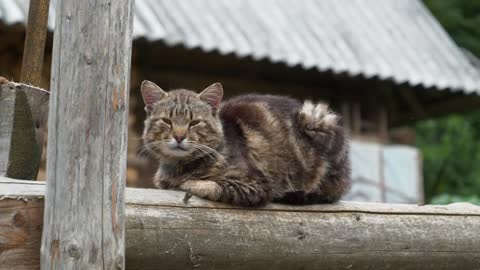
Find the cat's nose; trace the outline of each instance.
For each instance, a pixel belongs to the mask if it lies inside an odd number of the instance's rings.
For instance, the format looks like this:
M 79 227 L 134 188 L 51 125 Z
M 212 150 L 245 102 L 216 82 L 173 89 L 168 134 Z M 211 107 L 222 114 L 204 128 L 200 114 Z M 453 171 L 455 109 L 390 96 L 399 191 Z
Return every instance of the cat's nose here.
M 174 138 L 177 142 L 178 143 L 180 144 L 185 138 L 185 135 L 181 134 L 183 135 L 174 135 Z

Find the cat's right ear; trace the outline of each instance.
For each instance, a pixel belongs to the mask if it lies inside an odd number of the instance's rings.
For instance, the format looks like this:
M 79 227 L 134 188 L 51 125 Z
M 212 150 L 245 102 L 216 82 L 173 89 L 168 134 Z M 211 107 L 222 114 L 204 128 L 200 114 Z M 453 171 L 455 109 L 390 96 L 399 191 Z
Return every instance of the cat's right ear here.
M 141 90 L 142 95 L 145 105 L 145 109 L 147 113 L 150 113 L 152 109 L 152 105 L 167 96 L 167 93 L 154 83 L 150 81 L 146 80 L 142 81 Z

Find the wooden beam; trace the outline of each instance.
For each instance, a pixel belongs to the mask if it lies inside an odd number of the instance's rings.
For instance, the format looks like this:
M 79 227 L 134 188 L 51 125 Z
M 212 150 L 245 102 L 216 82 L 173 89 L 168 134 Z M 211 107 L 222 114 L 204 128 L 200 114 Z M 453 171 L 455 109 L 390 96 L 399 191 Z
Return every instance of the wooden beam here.
M 88 1 L 64 0 L 57 1 L 51 84 L 52 94 L 50 101 L 47 164 L 47 186 L 41 255 L 41 268 L 45 270 L 50 269 L 124 269 L 124 196 L 127 149 L 127 123 L 133 15 L 133 0 L 106 0 Z
M 224 94 L 231 96 L 236 94 L 248 92 L 285 94 L 283 95 L 293 94 L 297 97 L 306 98 L 321 98 L 325 100 L 333 99 L 339 93 L 333 93 L 331 89 L 298 83 L 294 83 L 284 82 L 280 83 L 273 80 L 264 79 L 260 79 L 253 77 L 246 78 L 239 76 L 221 74 L 221 75 L 204 72 L 202 73 L 188 71 L 176 68 L 167 68 L 163 69 L 152 69 L 144 70 L 145 75 L 152 80 L 160 81 L 168 81 L 174 84 L 170 87 L 177 88 L 182 88 L 182 87 L 195 89 L 212 83 L 213 82 L 220 81 L 226 90 Z
M 428 115 L 426 111 L 425 111 L 421 102 L 420 102 L 415 94 L 414 89 L 410 89 L 402 87 L 399 87 L 398 91 L 399 93 L 408 105 L 410 108 L 414 116 L 419 119 L 423 119 L 427 117 Z
M 428 206 L 348 202 L 300 207 L 272 204 L 260 208 L 246 209 L 208 201 L 193 197 L 185 204 L 183 200 L 185 193 L 177 191 L 126 188 L 126 269 L 288 269 L 345 269 L 423 269 L 427 270 L 476 269 L 480 263 L 480 207 L 465 203 L 437 206 Z M 26 267 L 25 257 L 33 261 L 38 257 L 38 250 L 23 248 L 27 245 L 15 239 L 5 237 L 15 232 L 19 233 L 31 229 L 30 219 L 26 219 L 22 226 L 13 226 L 16 214 L 29 210 L 34 212 L 41 211 L 44 188 L 41 183 L 0 178 L 0 246 L 9 246 L 9 250 L 0 250 L 0 269 L 11 269 L 4 265 L 15 265 L 17 269 L 35 269 Z M 27 234 L 30 242 L 40 241 L 40 230 Z M 87 251 L 81 255 L 93 260 L 96 256 L 94 252 Z M 60 256 L 62 252 L 68 252 L 54 246 L 55 256 Z M 19 202 L 14 208 L 8 206 L 12 201 Z M 10 255 L 23 252 L 22 257 Z M 67 236 L 75 238 L 76 231 Z M 87 222 L 82 223 L 84 231 Z
M 425 109 L 429 115 L 433 117 L 435 116 L 444 115 L 447 113 L 455 112 L 460 113 L 465 112 L 471 110 L 480 108 L 480 96 L 476 95 L 469 95 L 467 96 L 463 96 L 452 98 L 447 99 L 440 102 L 436 102 L 435 104 L 427 105 Z
M 36 179 L 40 164 L 46 125 L 49 93 L 45 90 L 24 84 L 9 82 L 0 76 L 0 176 L 6 176 L 18 179 Z
M 466 96 L 452 97 L 441 101 L 437 101 L 431 104 L 425 105 L 424 108 L 425 114 L 421 117 L 414 114 L 405 113 L 402 117 L 397 117 L 392 126 L 400 126 L 413 123 L 412 122 L 423 120 L 429 118 L 441 117 L 454 112 L 459 113 L 463 113 L 474 110 L 480 108 L 480 96 L 472 95 Z

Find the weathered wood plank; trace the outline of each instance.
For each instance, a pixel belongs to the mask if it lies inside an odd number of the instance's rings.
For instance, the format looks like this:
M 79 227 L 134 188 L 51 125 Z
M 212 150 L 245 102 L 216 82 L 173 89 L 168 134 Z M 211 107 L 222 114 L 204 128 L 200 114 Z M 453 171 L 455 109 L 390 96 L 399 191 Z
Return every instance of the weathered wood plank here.
M 11 145 L 11 135 L 13 127 L 13 123 L 15 103 L 15 97 L 16 95 L 14 91 L 3 91 L 5 82 L 1 76 L 0 78 L 0 176 L 6 176 L 8 168 L 9 162 L 9 157 Z
M 187 203 L 183 202 L 184 193 L 175 191 L 126 188 L 126 264 L 129 269 L 255 269 L 335 269 L 477 269 L 480 264 L 480 207 L 465 203 L 461 203 L 444 206 L 426 206 L 391 204 L 341 202 L 337 204 L 300 207 L 271 204 L 261 208 L 245 209 L 208 201 L 193 197 Z M 20 209 L 30 209 L 29 203 L 41 203 L 42 183 L 0 178 L 0 209 L 9 201 L 22 202 Z M 0 237 L 5 232 L 11 232 L 12 209 L 4 219 L 0 218 Z M 10 265 L 19 257 L 9 257 L 0 252 L 0 260 Z M 30 234 L 31 239 L 40 239 L 40 231 Z M 38 257 L 38 251 L 30 250 L 29 258 Z M 20 267 L 23 262 L 16 261 Z
M 124 197 L 126 164 L 127 122 L 132 25 L 133 21 L 133 0 L 105 0 L 87 1 L 65 0 L 57 1 L 55 33 L 54 37 L 49 127 L 47 162 L 47 184 L 44 225 L 41 253 L 41 269 L 124 269 Z
M 45 90 L 24 84 L 9 82 L 1 77 L 0 88 L 0 176 L 6 176 L 19 179 L 36 179 L 40 163 L 46 124 L 49 93 Z
M 12 198 L 14 199 L 0 198 L 0 269 L 8 269 L 23 270 L 40 269 L 40 260 L 39 255 L 41 234 L 43 219 L 43 195 L 41 200 L 33 199 L 27 200 Z

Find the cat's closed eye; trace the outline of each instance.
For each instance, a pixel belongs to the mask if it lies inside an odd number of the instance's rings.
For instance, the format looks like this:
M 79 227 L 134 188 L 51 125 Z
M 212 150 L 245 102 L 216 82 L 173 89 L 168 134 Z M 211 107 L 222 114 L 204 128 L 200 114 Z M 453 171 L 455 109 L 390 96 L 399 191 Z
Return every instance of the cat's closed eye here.
M 170 119 L 166 118 L 161 118 L 161 121 L 166 124 L 170 126 L 172 126 L 172 123 Z
M 198 120 L 194 120 L 189 123 L 189 127 L 192 127 L 197 125 L 201 122 Z

